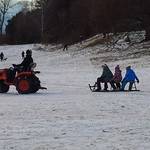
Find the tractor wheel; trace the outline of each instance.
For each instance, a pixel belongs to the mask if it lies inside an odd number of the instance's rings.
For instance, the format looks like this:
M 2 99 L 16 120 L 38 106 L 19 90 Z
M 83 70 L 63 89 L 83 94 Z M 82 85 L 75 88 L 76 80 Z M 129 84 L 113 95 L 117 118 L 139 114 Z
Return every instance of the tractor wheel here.
M 27 78 L 22 78 L 24 77 L 17 79 L 16 84 L 16 90 L 17 90 L 19 94 L 26 94 L 31 93 L 31 83 L 29 79 Z
M 0 93 L 7 93 L 9 90 L 9 85 L 7 85 L 3 82 L 5 81 L 0 81 Z
M 25 94 L 34 93 L 38 91 L 40 86 L 40 82 L 38 78 L 36 76 L 32 76 L 30 77 L 22 77 L 18 79 L 17 78 L 16 85 L 16 90 L 17 90 L 19 94 Z
M 31 77 L 31 81 L 32 85 L 31 87 L 32 93 L 35 93 L 39 90 L 40 86 L 40 82 L 39 78 L 34 75 L 34 76 Z

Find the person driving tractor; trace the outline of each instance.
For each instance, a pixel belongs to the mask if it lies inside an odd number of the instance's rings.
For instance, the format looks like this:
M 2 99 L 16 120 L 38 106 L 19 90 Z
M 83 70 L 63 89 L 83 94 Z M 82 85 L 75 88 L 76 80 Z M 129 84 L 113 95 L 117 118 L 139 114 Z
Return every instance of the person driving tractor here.
M 32 51 L 28 49 L 26 52 L 26 56 L 22 62 L 20 63 L 22 64 L 16 64 L 18 65 L 14 64 L 13 65 L 13 66 L 20 67 L 22 67 L 22 70 L 25 71 L 30 71 L 31 69 L 31 64 L 33 63 L 32 52 Z
M 12 85 L 14 85 L 19 94 L 25 94 L 34 93 L 38 91 L 40 89 L 46 89 L 45 87 L 41 87 L 40 81 L 38 77 L 37 78 L 36 74 L 41 72 L 37 71 L 34 71 L 35 66 L 36 68 L 36 63 L 33 62 L 32 53 L 31 49 L 26 51 L 26 56 L 22 62 L 20 63 L 22 64 L 16 64 L 18 65 L 13 64 L 14 67 L 7 68 L 3 69 L 0 69 L 0 93 L 7 93 L 9 91 L 9 87 Z

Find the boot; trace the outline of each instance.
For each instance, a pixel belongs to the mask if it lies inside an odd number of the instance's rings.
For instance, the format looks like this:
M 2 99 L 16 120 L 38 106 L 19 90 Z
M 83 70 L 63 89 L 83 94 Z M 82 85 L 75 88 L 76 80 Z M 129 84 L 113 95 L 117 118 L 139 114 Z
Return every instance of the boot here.
M 133 82 L 130 82 L 129 87 L 129 91 L 131 91 L 132 90 Z
M 104 91 L 108 91 L 108 86 L 106 81 L 104 84 Z

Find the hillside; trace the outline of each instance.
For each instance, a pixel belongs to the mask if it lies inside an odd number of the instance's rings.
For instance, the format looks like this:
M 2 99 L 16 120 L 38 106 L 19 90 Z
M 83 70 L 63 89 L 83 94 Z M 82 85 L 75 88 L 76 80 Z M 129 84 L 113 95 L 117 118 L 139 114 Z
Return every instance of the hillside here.
M 100 35 L 88 40 L 68 47 L 68 51 L 62 51 L 62 45 L 53 45 L 45 46 L 37 44 L 35 45 L 28 45 L 0 46 L 0 52 L 3 51 L 8 60 L 0 63 L 0 68 L 10 67 L 12 64 L 21 62 L 21 50 L 32 49 L 35 62 L 38 64 L 36 70 L 40 70 L 41 74 L 39 76 L 43 86 L 49 88 L 45 91 L 40 91 L 35 94 L 23 95 L 19 95 L 14 87 L 11 87 L 10 91 L 6 94 L 1 94 L 0 99 L 0 149 L 3 150 L 85 150 L 150 150 L 150 125 L 149 127 L 150 119 L 150 87 L 149 83 L 150 73 L 150 56 L 149 54 L 150 46 L 149 42 L 130 44 L 123 41 L 121 42 L 124 48 L 113 48 L 107 45 L 110 44 L 98 44 L 90 46 L 92 43 L 101 38 Z M 142 91 L 138 92 L 96 93 L 91 93 L 88 87 L 88 83 L 94 83 L 96 79 L 101 73 L 101 65 L 107 63 L 114 72 L 114 67 L 118 64 L 120 64 L 124 76 L 125 67 L 130 64 L 136 72 L 140 80 L 140 84 L 136 86 Z

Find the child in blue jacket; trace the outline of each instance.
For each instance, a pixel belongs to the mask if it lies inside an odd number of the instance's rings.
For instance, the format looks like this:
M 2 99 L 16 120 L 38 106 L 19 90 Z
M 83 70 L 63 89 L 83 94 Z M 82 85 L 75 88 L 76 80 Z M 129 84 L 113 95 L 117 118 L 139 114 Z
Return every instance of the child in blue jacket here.
M 129 67 L 126 67 L 126 73 L 124 79 L 122 81 L 122 86 L 121 90 L 124 90 L 127 83 L 129 82 L 129 91 L 133 90 L 132 89 L 133 84 L 135 81 L 136 80 L 138 84 L 139 82 L 139 80 L 135 73 L 131 68 L 131 66 L 127 66 Z

